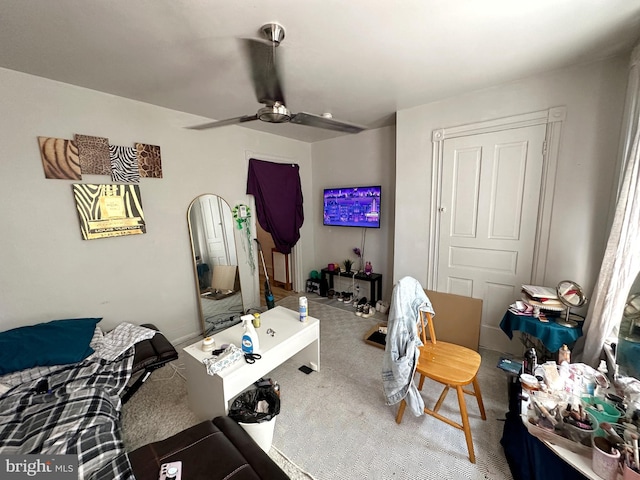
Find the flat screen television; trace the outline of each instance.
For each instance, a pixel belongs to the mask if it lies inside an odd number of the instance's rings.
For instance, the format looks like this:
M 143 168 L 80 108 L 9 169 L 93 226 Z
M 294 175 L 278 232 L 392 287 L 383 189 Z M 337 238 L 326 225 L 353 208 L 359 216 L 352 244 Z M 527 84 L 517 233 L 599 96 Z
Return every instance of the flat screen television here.
M 329 226 L 361 227 L 368 228 L 380 228 L 381 186 L 365 186 L 363 187 L 345 187 L 324 189 L 323 200 L 323 224 Z

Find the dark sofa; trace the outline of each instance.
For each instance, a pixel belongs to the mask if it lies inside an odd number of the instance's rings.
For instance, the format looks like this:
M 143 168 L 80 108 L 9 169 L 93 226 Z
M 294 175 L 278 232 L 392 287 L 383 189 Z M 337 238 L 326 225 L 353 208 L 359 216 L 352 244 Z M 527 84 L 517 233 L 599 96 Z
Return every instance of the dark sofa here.
M 235 480 L 253 480 L 257 479 L 284 480 L 289 478 L 278 466 L 253 440 L 236 422 L 228 417 L 218 417 L 210 421 L 205 421 L 164 440 L 146 445 L 129 453 L 129 459 L 137 480 L 157 480 L 162 463 L 182 461 L 182 480 L 220 480 L 224 479 Z

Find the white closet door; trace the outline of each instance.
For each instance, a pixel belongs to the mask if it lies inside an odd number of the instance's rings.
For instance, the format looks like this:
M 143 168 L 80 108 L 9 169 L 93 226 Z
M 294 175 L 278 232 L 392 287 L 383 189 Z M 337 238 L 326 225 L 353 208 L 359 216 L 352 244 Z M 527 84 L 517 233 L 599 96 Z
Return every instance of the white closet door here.
M 504 351 L 508 346 L 508 338 L 499 330 L 499 323 L 508 305 L 519 298 L 522 284 L 530 283 L 532 272 L 543 163 L 543 149 L 546 127 L 539 125 L 444 140 L 444 147 L 441 194 L 437 287 L 438 291 L 484 299 L 480 339 L 481 346 Z

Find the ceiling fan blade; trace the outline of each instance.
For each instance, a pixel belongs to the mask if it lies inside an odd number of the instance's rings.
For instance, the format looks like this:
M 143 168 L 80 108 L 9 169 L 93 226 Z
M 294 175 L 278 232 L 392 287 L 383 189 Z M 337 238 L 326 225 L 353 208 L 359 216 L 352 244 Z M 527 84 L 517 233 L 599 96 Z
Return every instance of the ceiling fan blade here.
M 351 133 L 358 133 L 366 129 L 368 127 L 341 121 L 328 117 L 304 112 L 300 112 L 291 116 L 290 122 L 293 123 L 342 132 Z
M 272 105 L 277 102 L 286 105 L 283 90 L 279 72 L 279 60 L 276 51 L 278 47 L 271 43 L 253 39 L 245 39 L 245 45 L 249 58 L 253 84 L 258 102 L 268 105 Z
M 239 117 L 231 118 L 223 120 L 211 122 L 206 123 L 185 128 L 189 129 L 198 130 L 202 130 L 236 124 L 257 120 L 258 119 L 257 115 L 247 115 Z

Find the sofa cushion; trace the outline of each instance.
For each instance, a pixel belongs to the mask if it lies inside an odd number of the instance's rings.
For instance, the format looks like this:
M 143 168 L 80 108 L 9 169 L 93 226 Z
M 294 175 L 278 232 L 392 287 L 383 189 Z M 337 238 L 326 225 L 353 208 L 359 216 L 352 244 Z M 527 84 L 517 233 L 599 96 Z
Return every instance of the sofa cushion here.
M 97 324 L 102 318 L 80 318 L 78 319 L 61 319 L 35 325 L 15 328 L 4 332 L 0 332 L 0 375 L 38 366 L 48 366 L 61 365 L 79 362 L 95 351 L 89 346 Z
M 157 480 L 161 464 L 178 461 L 182 461 L 182 478 L 192 480 L 220 480 L 224 479 L 235 480 L 255 480 L 259 479 L 284 480 L 289 478 L 251 438 L 240 426 L 228 417 L 218 417 L 213 421 L 205 421 L 161 441 L 149 444 L 139 448 L 128 454 L 136 480 Z

